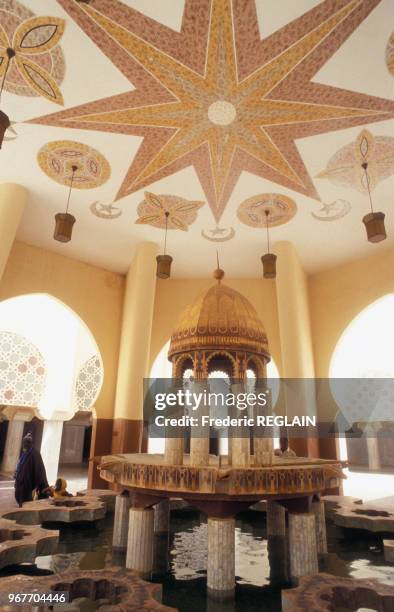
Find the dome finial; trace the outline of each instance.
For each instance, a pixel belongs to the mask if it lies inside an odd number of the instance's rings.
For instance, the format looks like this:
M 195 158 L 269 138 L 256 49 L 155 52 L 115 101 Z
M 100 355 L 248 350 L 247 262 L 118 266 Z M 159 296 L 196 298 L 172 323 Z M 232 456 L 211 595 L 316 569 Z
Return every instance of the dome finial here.
M 224 270 L 221 269 L 219 263 L 219 257 L 218 250 L 216 250 L 217 265 L 217 269 L 214 270 L 213 275 L 213 277 L 218 281 L 219 285 L 222 279 L 223 279 L 225 274 Z

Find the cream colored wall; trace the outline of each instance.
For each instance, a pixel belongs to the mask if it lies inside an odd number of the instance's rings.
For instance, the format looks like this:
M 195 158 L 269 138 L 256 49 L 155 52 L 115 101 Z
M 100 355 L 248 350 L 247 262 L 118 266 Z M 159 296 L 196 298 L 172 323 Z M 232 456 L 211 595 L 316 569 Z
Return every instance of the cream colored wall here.
M 316 377 L 328 377 L 330 361 L 336 345 L 341 335 L 351 321 L 365 308 L 376 300 L 388 293 L 394 292 L 394 249 L 381 251 L 366 258 L 344 264 L 333 269 L 321 272 L 309 277 L 309 295 Z
M 75 311 L 88 326 L 96 341 L 102 356 L 104 367 L 104 383 L 99 397 L 96 402 L 97 418 L 112 418 L 114 407 L 124 289 L 124 277 L 120 275 L 54 253 L 16 241 L 13 246 L 0 286 L 0 300 L 35 292 L 47 293 L 58 299 Z
M 183 309 L 201 293 L 208 289 L 214 283 L 213 279 L 169 279 L 167 280 L 158 280 L 156 288 L 155 306 L 154 310 L 150 357 L 150 365 L 152 365 L 157 355 L 170 336 Z M 281 363 L 280 344 L 275 286 L 275 282 L 261 279 L 229 279 L 225 278 L 223 282 L 243 294 L 254 306 L 266 329 L 270 351 L 280 373 L 281 371 Z

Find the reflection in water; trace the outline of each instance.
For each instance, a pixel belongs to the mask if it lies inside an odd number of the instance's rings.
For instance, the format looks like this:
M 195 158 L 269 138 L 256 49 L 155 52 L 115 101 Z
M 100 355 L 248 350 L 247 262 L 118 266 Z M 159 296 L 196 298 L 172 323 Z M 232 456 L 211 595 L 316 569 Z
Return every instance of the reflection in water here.
M 222 603 L 206 600 L 207 539 L 207 523 L 203 515 L 178 513 L 172 515 L 167 558 L 164 551 L 167 547 L 166 538 L 155 539 L 155 549 L 158 553 L 154 570 L 154 581 L 163 584 L 163 603 L 176 608 L 181 612 L 258 612 L 277 612 L 281 609 L 280 590 L 286 585 L 286 571 L 287 567 L 285 542 L 272 539 L 267 547 L 264 513 L 250 512 L 242 515 L 242 520 L 236 520 L 236 598 L 234 602 Z M 113 517 L 109 516 L 95 525 L 64 525 L 60 527 L 60 539 L 57 554 L 37 559 L 37 566 L 22 566 L 4 569 L 0 572 L 1 576 L 24 572 L 28 567 L 31 574 L 65 571 L 67 569 L 100 569 L 114 565 L 125 565 L 125 554 L 112 553 L 112 533 Z M 336 575 L 360 578 L 375 578 L 379 581 L 394 585 L 394 569 L 385 563 L 381 539 L 358 533 L 352 538 L 331 527 L 328 531 L 328 542 L 329 552 L 321 568 Z

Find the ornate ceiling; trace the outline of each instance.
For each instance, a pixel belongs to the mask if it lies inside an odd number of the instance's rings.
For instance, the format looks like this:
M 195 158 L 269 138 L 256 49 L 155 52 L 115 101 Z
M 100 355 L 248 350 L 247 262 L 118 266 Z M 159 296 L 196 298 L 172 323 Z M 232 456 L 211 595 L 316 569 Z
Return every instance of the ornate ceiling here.
M 179 265 L 175 273 L 204 275 L 216 243 L 221 241 L 230 274 L 259 275 L 259 257 L 265 249 L 261 223 L 253 221 L 255 203 L 292 201 L 292 214 L 284 214 L 271 232 L 273 240 L 294 240 L 310 272 L 371 251 L 362 230 L 349 236 L 348 229 L 359 224 L 368 207 L 352 166 L 358 162 L 354 147 L 366 133 L 375 167 L 385 169 L 374 173 L 375 192 L 387 217 L 389 241 L 373 250 L 390 246 L 390 195 L 393 191 L 394 94 L 391 55 L 394 8 L 390 0 L 298 0 L 296 9 L 292 0 L 182 0 L 94 0 L 46 0 L 39 5 L 33 1 L 0 0 L 0 73 L 6 68 L 6 47 L 14 48 L 16 55 L 10 63 L 1 106 L 14 122 L 1 152 L 1 179 L 34 184 L 31 201 L 19 238 L 113 269 L 126 270 L 132 246 L 140 240 L 162 241 L 163 235 L 154 202 L 177 204 L 179 211 L 196 210 L 192 215 L 168 228 L 188 230 L 187 246 L 191 261 L 185 261 L 185 232 L 170 232 L 168 248 Z M 79 158 L 76 184 L 84 190 L 73 196 L 77 222 L 73 242 L 66 246 L 51 242 L 53 213 L 61 210 L 65 199 L 70 167 Z M 10 172 L 11 160 L 20 150 L 26 164 Z M 347 202 L 345 214 L 338 214 L 334 202 Z M 243 219 L 246 199 L 251 209 L 247 224 Z M 37 210 L 45 222 L 33 227 Z M 304 245 L 306 236 L 317 243 Z

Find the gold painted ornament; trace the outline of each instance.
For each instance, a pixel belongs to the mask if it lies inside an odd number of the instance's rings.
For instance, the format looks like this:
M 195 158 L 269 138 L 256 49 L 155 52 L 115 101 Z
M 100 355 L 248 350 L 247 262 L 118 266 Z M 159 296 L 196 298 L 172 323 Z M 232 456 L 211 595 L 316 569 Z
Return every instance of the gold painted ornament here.
M 197 212 L 204 204 L 204 202 L 198 201 L 191 201 L 178 196 L 168 195 L 157 195 L 146 191 L 144 195 L 144 200 L 138 205 L 137 212 L 140 217 L 136 220 L 136 224 L 147 224 L 162 229 L 166 227 L 169 229 L 187 231 L 189 226 L 197 219 Z
M 256 228 L 261 228 L 266 227 L 267 220 L 265 212 L 269 210 L 269 226 L 274 227 L 288 223 L 295 215 L 297 211 L 296 203 L 290 198 L 281 194 L 275 193 L 266 193 L 264 194 L 259 194 L 248 199 L 241 203 L 237 211 L 237 215 L 240 221 L 246 225 Z
M 55 181 L 63 185 L 69 185 L 70 176 L 73 165 L 77 165 L 78 170 L 75 175 L 73 187 L 80 189 L 87 189 L 99 187 L 105 183 L 109 178 L 111 173 L 111 169 L 109 164 L 105 157 L 97 150 L 83 143 L 66 140 L 49 142 L 40 149 L 37 155 L 37 161 L 42 171 Z

